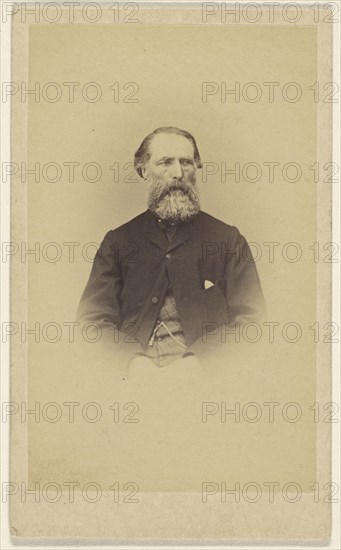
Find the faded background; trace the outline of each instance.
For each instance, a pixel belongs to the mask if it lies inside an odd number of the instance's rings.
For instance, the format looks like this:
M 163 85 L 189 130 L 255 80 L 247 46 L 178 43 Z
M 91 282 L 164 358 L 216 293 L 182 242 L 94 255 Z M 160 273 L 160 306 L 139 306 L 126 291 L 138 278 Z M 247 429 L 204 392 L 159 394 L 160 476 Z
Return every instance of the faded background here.
M 74 183 L 70 181 L 65 167 L 60 180 L 53 183 L 28 177 L 29 244 L 57 242 L 63 252 L 59 262 L 29 260 L 29 324 L 63 323 L 74 321 L 78 301 L 89 275 L 94 246 L 82 253 L 87 242 L 100 243 L 105 233 L 145 210 L 145 185 L 132 175 L 133 182 L 123 180 L 132 170 L 124 170 L 145 135 L 158 126 L 171 125 L 182 127 L 195 136 L 203 162 L 227 163 L 228 167 L 257 161 L 263 169 L 263 177 L 256 183 L 228 179 L 223 184 L 220 171 L 203 182 L 200 170 L 198 176 L 203 210 L 228 223 L 237 226 L 247 240 L 258 244 L 263 252 L 257 264 L 267 304 L 269 320 L 280 323 L 278 338 L 270 345 L 265 331 L 261 344 L 249 344 L 243 355 L 226 362 L 226 371 L 203 382 L 179 378 L 137 386 L 117 384 L 111 371 L 95 364 L 85 365 L 67 339 L 67 329 L 57 343 L 29 341 L 29 403 L 68 402 L 86 403 L 92 401 L 100 403 L 104 414 L 98 423 L 85 422 L 78 411 L 75 423 L 67 423 L 65 414 L 60 422 L 31 422 L 29 432 L 29 481 L 94 481 L 106 487 L 116 482 L 136 481 L 145 490 L 201 491 L 201 481 L 235 482 L 294 481 L 307 488 L 315 480 L 315 428 L 312 411 L 307 408 L 315 402 L 315 351 L 313 332 L 307 328 L 315 323 L 315 267 L 311 247 L 316 239 L 316 187 L 310 167 L 316 160 L 316 105 L 309 87 L 316 81 L 316 28 L 243 26 L 137 25 L 49 25 L 31 27 L 29 43 L 29 83 L 79 82 L 73 103 L 69 103 L 66 85 L 61 100 L 55 103 L 30 98 L 28 135 L 30 168 L 34 164 L 77 162 Z M 201 421 L 201 401 L 218 403 L 279 402 L 278 412 L 288 402 L 299 402 L 304 414 L 298 423 L 285 422 L 279 412 L 277 422 L 219 422 L 219 413 L 204 425 Z M 202 103 L 202 82 L 225 82 L 228 89 L 236 83 L 259 82 L 264 95 L 257 103 L 229 99 L 223 104 L 218 93 Z M 286 182 L 278 168 L 274 183 L 270 183 L 265 162 L 299 162 L 304 172 L 299 183 Z M 137 424 L 114 423 L 110 403 L 139 402 L 140 409 Z M 298 343 L 286 343 L 280 331 L 287 322 L 300 323 L 304 335 Z M 297 103 L 284 102 L 281 93 L 283 84 L 298 81 L 304 93 Z M 86 102 L 79 91 L 87 82 L 98 82 L 103 95 L 97 103 Z M 80 169 L 91 161 L 102 166 L 102 178 L 94 184 L 84 180 Z M 284 261 L 282 251 L 287 242 L 297 242 L 303 251 L 299 262 Z M 269 103 L 263 82 L 279 82 L 274 103 Z M 137 104 L 122 101 L 134 88 L 122 88 L 129 81 L 138 84 Z M 271 262 L 265 242 L 280 243 L 275 249 L 275 261 Z M 67 243 L 77 243 L 73 262 L 69 258 Z M 117 182 L 112 168 L 115 162 L 121 167 Z M 119 101 L 113 90 L 108 88 L 119 82 Z

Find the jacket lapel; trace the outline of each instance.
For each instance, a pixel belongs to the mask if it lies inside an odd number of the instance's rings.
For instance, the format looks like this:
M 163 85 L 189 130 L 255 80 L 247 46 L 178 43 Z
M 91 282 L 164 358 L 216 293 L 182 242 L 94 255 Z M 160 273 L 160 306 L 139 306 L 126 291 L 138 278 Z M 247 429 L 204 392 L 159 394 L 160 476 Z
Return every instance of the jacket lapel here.
M 162 250 L 166 251 L 168 247 L 168 240 L 165 234 L 159 226 L 158 222 L 153 215 L 149 209 L 145 213 L 145 217 L 144 230 L 146 234 L 147 238 L 149 237 L 151 243 L 155 245 Z
M 194 223 L 185 223 L 179 225 L 175 234 L 172 240 L 171 244 L 169 244 L 167 237 L 164 232 L 161 228 L 157 220 L 151 211 L 147 210 L 145 214 L 145 218 L 144 229 L 146 234 L 149 235 L 150 241 L 159 248 L 165 251 L 170 251 L 178 247 L 190 239 L 194 228 Z
M 170 251 L 178 247 L 188 240 L 189 240 L 190 236 L 190 227 L 187 223 L 186 225 L 182 224 L 177 228 L 177 231 L 172 239 L 171 243 L 168 247 L 169 252 Z

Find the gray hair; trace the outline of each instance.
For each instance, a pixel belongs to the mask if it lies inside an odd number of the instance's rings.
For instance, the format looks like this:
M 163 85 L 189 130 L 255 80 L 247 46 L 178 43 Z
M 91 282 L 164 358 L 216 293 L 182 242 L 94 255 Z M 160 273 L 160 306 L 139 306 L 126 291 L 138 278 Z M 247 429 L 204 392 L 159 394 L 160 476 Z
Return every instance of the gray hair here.
M 140 146 L 136 152 L 134 158 L 134 166 L 137 173 L 142 177 L 142 170 L 143 166 L 147 163 L 150 158 L 150 154 L 149 147 L 152 140 L 157 134 L 165 133 L 181 135 L 187 139 L 192 143 L 194 150 L 194 158 L 197 168 L 202 168 L 202 164 L 200 156 L 196 142 L 193 136 L 188 132 L 176 127 L 166 126 L 158 128 L 146 136 L 143 140 Z

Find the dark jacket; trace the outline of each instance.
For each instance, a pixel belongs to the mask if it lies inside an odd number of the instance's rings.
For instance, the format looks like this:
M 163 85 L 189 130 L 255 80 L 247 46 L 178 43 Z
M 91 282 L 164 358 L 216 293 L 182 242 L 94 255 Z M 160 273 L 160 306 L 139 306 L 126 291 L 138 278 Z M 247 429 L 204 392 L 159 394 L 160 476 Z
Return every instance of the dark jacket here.
M 156 218 L 147 210 L 122 226 L 107 233 L 95 257 L 90 277 L 81 299 L 77 317 L 83 323 L 95 323 L 100 329 L 103 340 L 115 345 L 116 350 L 124 348 L 132 355 L 135 351 L 142 351 L 147 345 L 170 282 L 172 288 L 185 337 L 189 349 L 197 342 L 210 341 L 209 335 L 217 334 L 221 326 L 227 327 L 239 323 L 243 324 L 263 320 L 265 311 L 264 300 L 256 267 L 248 244 L 236 227 L 230 226 L 202 211 L 188 223 L 180 224 L 170 245 Z M 214 284 L 209 288 L 205 289 L 205 280 L 207 285 Z

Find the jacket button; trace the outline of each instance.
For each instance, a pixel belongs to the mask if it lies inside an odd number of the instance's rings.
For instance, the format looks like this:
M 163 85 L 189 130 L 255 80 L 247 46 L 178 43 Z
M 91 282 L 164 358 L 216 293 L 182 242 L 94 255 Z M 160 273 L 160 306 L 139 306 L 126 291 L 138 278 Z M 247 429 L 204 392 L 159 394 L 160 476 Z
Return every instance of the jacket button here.
M 153 305 L 154 304 L 158 303 L 158 298 L 156 297 L 152 297 L 151 302 L 152 300 Z
M 165 257 L 167 258 L 165 259 L 169 259 L 167 260 L 171 259 L 172 256 L 171 253 L 167 253 Z

